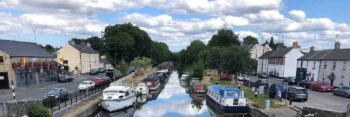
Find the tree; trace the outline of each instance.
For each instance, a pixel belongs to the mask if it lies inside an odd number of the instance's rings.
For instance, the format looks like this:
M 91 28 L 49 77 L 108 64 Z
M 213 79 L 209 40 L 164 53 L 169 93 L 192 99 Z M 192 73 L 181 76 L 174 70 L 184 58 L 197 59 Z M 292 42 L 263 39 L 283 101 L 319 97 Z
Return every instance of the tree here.
M 185 60 L 185 64 L 191 65 L 192 64 L 199 59 L 199 53 L 204 50 L 206 49 L 206 45 L 201 41 L 199 40 L 195 40 L 194 42 L 193 40 L 189 46 L 187 46 L 185 54 L 186 58 Z
M 233 31 L 231 30 L 225 29 L 221 29 L 216 33 L 218 34 L 213 35 L 213 36 L 209 42 L 208 45 L 210 47 L 218 46 L 221 47 L 228 47 L 232 45 L 239 45 L 241 44 L 239 40 L 238 39 L 238 35 L 235 35 Z
M 119 32 L 112 35 L 105 37 L 106 45 L 107 56 L 110 58 L 112 58 L 112 63 L 121 63 L 121 60 L 125 60 L 124 59 L 128 60 L 133 59 L 128 55 L 131 53 L 129 53 L 135 42 L 134 40 L 128 33 L 124 32 Z
M 96 36 L 94 36 L 87 38 L 85 41 L 85 43 L 90 43 L 91 48 L 92 48 L 97 51 L 101 54 L 104 52 L 102 49 L 104 45 L 102 39 L 100 39 L 100 38 Z
M 51 54 L 55 52 L 57 50 L 51 45 L 47 44 L 44 48 L 50 53 L 51 53 Z
M 283 44 L 285 43 L 276 43 L 275 45 L 276 49 L 285 48 L 286 48 L 288 47 Z
M 270 47 L 274 50 L 276 50 L 276 45 L 275 45 L 273 37 L 271 37 L 269 44 Z
M 253 45 L 258 44 L 258 40 L 254 37 L 250 36 L 248 36 L 244 38 L 243 41 L 243 45 Z
M 264 44 L 265 45 L 270 43 L 266 40 Z
M 203 76 L 203 73 L 205 69 L 204 62 L 203 60 L 199 60 L 195 62 L 192 66 L 192 73 L 190 77 L 192 78 L 195 77 L 200 79 L 198 80 L 201 80 Z
M 252 61 L 255 61 L 250 58 L 250 53 L 245 49 L 239 46 L 232 46 L 228 47 L 214 47 L 210 49 L 209 48 L 207 59 L 207 64 L 209 68 L 218 69 L 222 69 L 231 73 L 244 72 L 245 72 L 253 68 L 255 63 Z
M 150 50 L 150 54 L 151 56 L 152 62 L 154 65 L 159 64 L 170 59 L 171 53 L 168 47 L 165 43 L 161 42 L 157 42 L 153 41 L 152 44 L 152 46 Z
M 137 57 L 135 58 L 134 59 L 134 60 L 130 62 L 131 66 L 136 66 L 137 67 L 144 68 L 150 65 L 151 65 L 152 60 L 150 58 L 144 57 Z

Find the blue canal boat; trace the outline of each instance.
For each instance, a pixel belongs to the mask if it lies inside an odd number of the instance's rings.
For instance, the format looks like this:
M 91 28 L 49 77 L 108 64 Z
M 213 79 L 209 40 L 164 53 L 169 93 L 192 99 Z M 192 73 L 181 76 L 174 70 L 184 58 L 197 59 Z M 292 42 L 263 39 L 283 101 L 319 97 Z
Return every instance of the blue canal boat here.
M 218 85 L 211 85 L 213 86 L 209 86 L 208 89 L 206 100 L 207 104 L 209 104 L 215 108 L 216 108 L 226 113 L 247 113 L 249 112 L 249 108 L 247 104 L 246 98 L 244 96 L 244 91 L 241 90 L 237 88 L 226 88 L 222 86 Z

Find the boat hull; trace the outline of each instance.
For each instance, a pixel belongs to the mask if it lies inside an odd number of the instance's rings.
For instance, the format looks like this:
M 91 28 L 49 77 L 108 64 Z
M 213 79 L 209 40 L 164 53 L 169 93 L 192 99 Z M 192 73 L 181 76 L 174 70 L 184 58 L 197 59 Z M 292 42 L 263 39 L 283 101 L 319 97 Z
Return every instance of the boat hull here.
M 227 113 L 248 113 L 250 109 L 249 108 L 248 106 L 225 106 L 218 103 L 209 96 L 206 96 L 206 103 L 209 104 L 215 108 L 219 109 L 224 112 Z
M 109 99 L 105 100 L 101 100 L 100 104 L 103 108 L 104 109 L 110 112 L 121 110 L 131 106 L 133 106 L 136 101 L 136 96 L 132 96 L 132 97 L 126 99 L 118 100 Z

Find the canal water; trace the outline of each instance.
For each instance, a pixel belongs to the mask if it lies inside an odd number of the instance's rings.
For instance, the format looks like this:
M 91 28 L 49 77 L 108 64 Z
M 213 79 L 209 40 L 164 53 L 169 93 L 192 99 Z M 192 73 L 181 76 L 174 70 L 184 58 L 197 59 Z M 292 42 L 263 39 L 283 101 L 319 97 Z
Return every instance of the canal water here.
M 185 84 L 179 80 L 177 72 L 173 72 L 170 76 L 169 80 L 161 87 L 159 91 L 154 92 L 150 92 L 150 94 L 147 98 L 146 102 L 142 104 L 138 104 L 136 107 L 132 107 L 116 112 L 112 112 L 112 113 L 104 111 L 100 108 L 97 110 L 96 114 L 92 115 L 92 117 L 151 117 L 220 117 L 224 115 L 228 116 L 222 113 L 221 113 L 210 106 L 211 105 L 207 106 L 205 100 L 205 94 L 197 95 L 199 94 L 191 94 L 187 93 Z M 233 115 L 228 115 L 231 116 Z

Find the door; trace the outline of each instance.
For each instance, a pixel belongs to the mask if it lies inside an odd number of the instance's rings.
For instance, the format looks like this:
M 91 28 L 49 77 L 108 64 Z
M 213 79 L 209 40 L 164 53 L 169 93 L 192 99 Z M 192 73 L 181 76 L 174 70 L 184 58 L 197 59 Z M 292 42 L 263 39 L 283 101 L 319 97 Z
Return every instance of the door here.
M 9 87 L 10 89 L 8 76 L 7 72 L 0 72 L 0 89 L 9 89 Z

